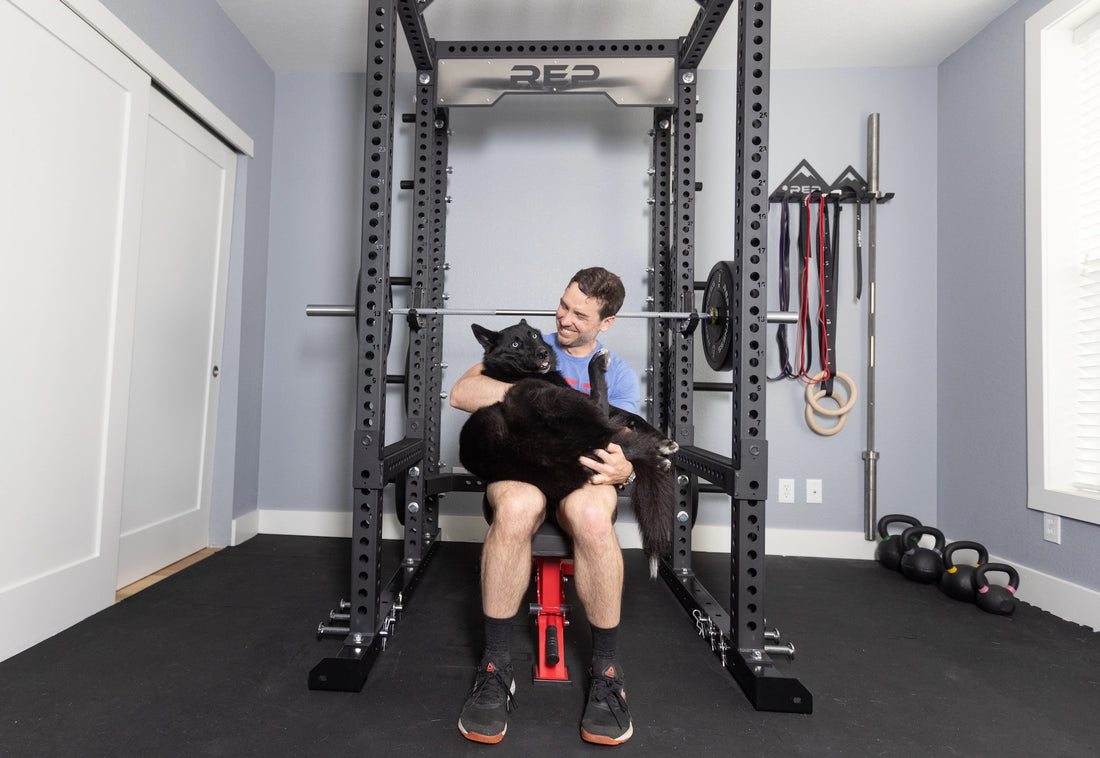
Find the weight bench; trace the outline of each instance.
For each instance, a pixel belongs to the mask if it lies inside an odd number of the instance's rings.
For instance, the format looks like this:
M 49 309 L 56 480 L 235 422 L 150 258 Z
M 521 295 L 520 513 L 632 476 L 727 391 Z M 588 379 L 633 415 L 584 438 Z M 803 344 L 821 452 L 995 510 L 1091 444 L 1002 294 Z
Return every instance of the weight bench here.
M 568 536 L 555 521 L 546 520 L 539 528 L 532 543 L 532 550 L 536 588 L 536 600 L 530 606 L 530 613 L 537 619 L 538 637 L 533 676 L 535 682 L 570 683 L 568 670 L 564 662 L 564 629 L 567 624 L 566 614 L 569 609 L 565 602 L 565 577 L 573 575 L 572 544 Z

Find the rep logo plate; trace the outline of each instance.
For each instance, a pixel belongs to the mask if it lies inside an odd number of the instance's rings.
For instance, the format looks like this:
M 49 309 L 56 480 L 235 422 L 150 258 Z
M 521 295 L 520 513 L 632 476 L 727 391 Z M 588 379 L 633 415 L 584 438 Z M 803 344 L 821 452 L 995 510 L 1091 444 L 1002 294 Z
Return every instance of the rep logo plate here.
M 567 93 L 604 94 L 617 105 L 658 107 L 671 105 L 674 100 L 676 64 L 671 58 L 605 58 L 588 60 L 532 59 L 439 59 L 437 67 L 437 106 L 491 106 L 506 94 L 562 94 Z

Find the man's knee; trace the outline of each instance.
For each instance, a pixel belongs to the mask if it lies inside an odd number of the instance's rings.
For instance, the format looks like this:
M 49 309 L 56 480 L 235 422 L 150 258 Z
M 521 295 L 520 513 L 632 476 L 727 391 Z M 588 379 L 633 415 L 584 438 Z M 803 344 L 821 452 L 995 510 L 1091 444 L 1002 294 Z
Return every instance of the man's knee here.
M 589 485 L 570 494 L 559 506 L 559 522 L 573 537 L 574 541 L 584 541 L 589 539 L 599 541 L 607 538 L 613 531 L 614 514 L 617 504 L 617 492 L 614 487 L 607 485 L 593 486 Z
M 533 536 L 544 519 L 546 511 L 546 498 L 539 489 L 529 484 L 518 482 L 494 482 L 489 485 L 486 492 L 492 515 L 493 528 L 514 537 Z

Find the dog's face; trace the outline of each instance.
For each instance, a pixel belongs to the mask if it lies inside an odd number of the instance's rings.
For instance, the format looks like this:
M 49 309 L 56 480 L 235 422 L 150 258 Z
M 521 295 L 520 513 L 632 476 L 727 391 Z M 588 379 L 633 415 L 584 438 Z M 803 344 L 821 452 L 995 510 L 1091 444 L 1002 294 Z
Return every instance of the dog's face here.
M 540 331 L 523 321 L 499 331 L 493 331 L 476 324 L 471 325 L 473 332 L 484 349 L 484 365 L 495 370 L 517 376 L 544 374 L 556 368 L 556 358 L 554 352 L 543 339 Z

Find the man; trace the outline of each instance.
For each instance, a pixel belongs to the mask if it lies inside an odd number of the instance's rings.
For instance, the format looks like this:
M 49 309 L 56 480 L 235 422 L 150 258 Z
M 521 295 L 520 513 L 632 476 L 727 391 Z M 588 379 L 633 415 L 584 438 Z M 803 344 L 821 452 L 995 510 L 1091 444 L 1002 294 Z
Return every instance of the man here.
M 507 713 L 514 704 L 515 681 L 508 646 L 511 620 L 518 611 L 529 585 L 532 538 L 550 511 L 574 543 L 574 584 L 592 628 L 593 657 L 588 700 L 581 724 L 581 737 L 590 742 L 613 745 L 627 741 L 633 732 L 623 690 L 622 669 L 618 662 L 617 640 L 623 582 L 623 559 L 613 526 L 618 486 L 633 480 L 633 467 L 616 443 L 580 461 L 594 473 L 586 484 L 556 504 L 547 502 L 540 489 L 519 481 L 490 482 L 485 492 L 494 516 L 483 545 L 481 580 L 486 646 L 473 688 L 458 720 L 461 733 L 472 741 L 498 743 L 507 729 Z M 556 311 L 557 334 L 545 336 L 557 354 L 557 368 L 576 389 L 588 391 L 588 361 L 601 347 L 596 338 L 611 327 L 626 295 L 620 277 L 599 267 L 580 270 L 569 282 Z M 453 387 L 450 397 L 451 406 L 470 412 L 502 400 L 511 385 L 483 376 L 481 363 L 466 372 Z M 621 359 L 613 355 L 607 373 L 609 403 L 636 413 L 639 396 L 638 376 Z

